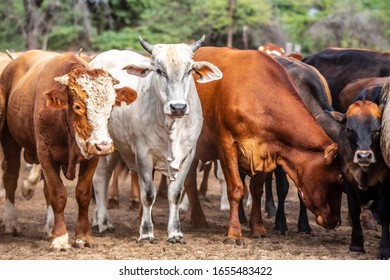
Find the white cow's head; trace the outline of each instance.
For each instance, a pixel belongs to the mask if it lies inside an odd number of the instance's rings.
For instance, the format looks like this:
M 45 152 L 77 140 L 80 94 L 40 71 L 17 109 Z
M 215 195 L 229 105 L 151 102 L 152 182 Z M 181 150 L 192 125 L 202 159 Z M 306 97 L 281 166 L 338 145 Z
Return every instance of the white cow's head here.
M 144 49 L 151 54 L 151 58 L 141 62 L 128 65 L 123 68 L 130 74 L 136 75 L 141 77 L 145 77 L 153 71 L 154 75 L 152 78 L 153 87 L 156 88 L 163 106 L 164 115 L 165 114 L 173 118 L 180 118 L 189 113 L 190 109 L 187 100 L 189 94 L 196 91 L 193 82 L 192 72 L 197 73 L 200 77 L 197 81 L 201 83 L 205 83 L 222 78 L 222 73 L 217 67 L 210 63 L 202 61 L 198 62 L 194 62 L 192 58 L 195 51 L 203 44 L 205 36 L 191 45 L 183 44 L 160 44 L 152 45 L 145 41 L 139 36 L 140 42 Z

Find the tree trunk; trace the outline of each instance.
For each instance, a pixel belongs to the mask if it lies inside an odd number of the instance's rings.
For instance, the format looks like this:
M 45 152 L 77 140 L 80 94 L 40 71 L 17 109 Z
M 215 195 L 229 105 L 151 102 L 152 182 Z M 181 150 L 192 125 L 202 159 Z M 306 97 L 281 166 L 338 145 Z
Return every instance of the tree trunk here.
M 40 8 L 43 2 L 42 0 L 23 0 L 26 17 L 26 21 L 25 28 L 26 33 L 25 46 L 27 50 L 32 49 L 38 49 L 41 43 L 44 44 L 41 46 L 44 50 L 46 47 L 48 35 L 50 33 L 53 21 L 53 20 L 58 12 L 60 5 L 60 1 L 55 0 L 50 2 L 47 6 L 45 10 L 41 11 Z
M 233 42 L 234 24 L 234 19 L 233 19 L 235 8 L 235 0 L 229 0 L 229 23 L 227 35 L 227 47 L 233 47 Z

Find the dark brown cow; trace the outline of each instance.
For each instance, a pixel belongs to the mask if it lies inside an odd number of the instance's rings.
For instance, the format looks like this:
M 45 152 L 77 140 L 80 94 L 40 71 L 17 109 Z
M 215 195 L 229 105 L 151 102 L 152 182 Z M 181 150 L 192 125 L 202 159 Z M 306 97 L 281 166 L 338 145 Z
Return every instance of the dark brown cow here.
M 97 156 L 103 156 L 113 151 L 112 141 L 108 133 L 107 122 L 114 104 L 120 105 L 122 101 L 129 103 L 135 100 L 136 92 L 128 88 L 114 89 L 115 80 L 106 72 L 100 69 L 91 69 L 86 62 L 72 54 L 61 54 L 39 51 L 28 51 L 11 62 L 4 70 L 0 79 L 0 93 L 7 97 L 7 117 L 1 141 L 4 152 L 4 172 L 3 179 L 6 191 L 6 204 L 3 220 L 6 232 L 17 234 L 17 224 L 14 203 L 20 164 L 20 149 L 24 148 L 24 158 L 29 163 L 40 163 L 44 174 L 45 193 L 54 213 L 54 226 L 51 232 L 53 239 L 51 246 L 53 250 L 68 249 L 68 234 L 64 220 L 64 210 L 67 198 L 66 190 L 60 177 L 61 169 L 66 178 L 72 180 L 76 177 L 76 165 L 80 163 L 78 180 L 76 188 L 76 197 L 79 207 L 79 213 L 76 226 L 75 247 L 93 246 L 88 217 L 88 210 L 91 197 L 92 177 L 98 161 Z
M 201 100 L 204 119 L 203 129 L 198 141 L 196 158 L 204 162 L 219 158 L 227 182 L 230 207 L 230 217 L 227 229 L 227 241 L 241 244 L 242 238 L 241 228 L 238 217 L 238 206 L 245 190 L 239 175 L 239 168 L 252 177 L 251 190 L 253 204 L 250 221 L 251 236 L 255 237 L 264 235 L 266 230 L 263 224 L 260 206 L 260 202 L 265 175 L 280 164 L 295 183 L 305 204 L 316 216 L 316 223 L 331 230 L 340 224 L 341 187 L 339 166 L 333 162 L 339 148 L 319 126 L 298 95 L 288 75 L 281 65 L 268 55 L 257 51 L 245 51 L 226 48 L 204 47 L 194 54 L 194 60 L 208 60 L 218 67 L 224 74 L 224 79 L 207 84 L 198 84 L 197 88 Z M 186 190 L 192 204 L 192 210 L 201 209 L 196 187 L 196 169 L 197 161 L 195 160 L 186 181 Z M 203 212 L 196 213 L 192 211 L 191 218 L 194 223 L 204 223 L 206 220 Z
M 360 49 L 327 48 L 327 49 L 311 55 L 304 57 L 302 61 L 317 68 L 327 81 L 333 98 L 333 107 L 338 111 L 340 110 L 338 102 L 338 96 L 345 86 L 354 80 L 362 78 L 375 77 L 383 77 L 390 76 L 390 52 L 379 52 L 370 50 Z

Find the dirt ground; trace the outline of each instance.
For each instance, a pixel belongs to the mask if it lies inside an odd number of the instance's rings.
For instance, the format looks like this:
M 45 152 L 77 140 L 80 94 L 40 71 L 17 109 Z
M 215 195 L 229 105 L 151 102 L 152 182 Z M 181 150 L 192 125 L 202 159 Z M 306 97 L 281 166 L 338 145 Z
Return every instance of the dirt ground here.
M 348 247 L 350 239 L 351 228 L 348 224 L 345 196 L 343 197 L 342 224 L 337 230 L 328 231 L 316 225 L 313 214 L 309 213 L 310 222 L 314 231 L 314 235 L 297 234 L 297 217 L 299 204 L 295 188 L 292 184 L 286 203 L 286 209 L 289 232 L 287 236 L 282 236 L 272 231 L 273 225 L 273 219 L 265 219 L 266 226 L 269 231 L 269 237 L 255 240 L 249 238 L 249 228 L 244 224 L 243 231 L 245 245 L 241 246 L 223 244 L 225 229 L 228 218 L 228 212 L 220 212 L 219 208 L 220 198 L 220 190 L 218 182 L 212 175 L 209 180 L 209 191 L 206 198 L 201 200 L 210 227 L 203 229 L 194 229 L 189 225 L 189 213 L 181 213 L 181 220 L 182 228 L 187 244 L 183 245 L 166 243 L 166 230 L 168 218 L 168 201 L 163 198 L 158 198 L 153 209 L 155 228 L 156 244 L 141 245 L 137 243 L 138 233 L 137 210 L 129 209 L 130 203 L 129 199 L 130 193 L 129 181 L 120 180 L 120 208 L 108 210 L 116 231 L 102 234 L 94 233 L 95 248 L 76 249 L 72 248 L 65 252 L 49 252 L 50 241 L 46 236 L 44 229 L 46 214 L 46 206 L 43 193 L 43 183 L 39 183 L 34 196 L 29 200 L 23 199 L 20 189 L 22 182 L 27 177 L 27 170 L 22 170 L 16 197 L 16 205 L 21 232 L 17 237 L 4 234 L 4 227 L 0 227 L 0 259 L 7 260 L 31 260 L 40 259 L 51 260 L 55 259 L 70 260 L 103 260 L 107 259 L 114 260 L 132 259 L 147 260 L 177 259 L 184 260 L 258 260 L 369 260 L 377 258 L 379 240 L 380 236 L 380 226 L 375 230 L 364 229 L 366 254 L 349 252 Z M 74 240 L 74 228 L 77 215 L 77 204 L 75 200 L 74 191 L 75 182 L 65 181 L 68 191 L 68 198 L 65 215 L 71 242 Z M 0 218 L 4 211 L 4 198 L 0 198 Z M 94 205 L 90 206 L 90 220 L 94 209 Z M 249 210 L 245 209 L 248 216 Z

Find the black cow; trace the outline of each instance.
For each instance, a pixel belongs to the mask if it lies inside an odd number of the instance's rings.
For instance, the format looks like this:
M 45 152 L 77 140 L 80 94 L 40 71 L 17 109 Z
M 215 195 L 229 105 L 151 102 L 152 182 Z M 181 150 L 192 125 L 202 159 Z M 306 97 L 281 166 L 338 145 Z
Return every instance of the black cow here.
M 302 61 L 317 68 L 325 78 L 327 81 L 334 101 L 332 105 L 338 111 L 340 111 L 338 104 L 338 96 L 345 86 L 354 80 L 357 79 L 372 77 L 383 77 L 390 76 L 390 52 L 379 52 L 370 50 L 360 49 L 328 48 L 317 53 L 304 57 Z
M 345 190 L 347 196 L 348 208 L 352 225 L 352 231 L 351 240 L 349 248 L 351 251 L 364 252 L 364 240 L 363 233 L 360 221 L 360 214 L 362 205 L 372 210 L 378 218 L 382 226 L 382 235 L 379 250 L 379 256 L 382 260 L 390 258 L 389 219 L 390 193 L 389 186 L 389 169 L 383 159 L 380 149 L 380 142 L 381 120 L 382 112 L 378 105 L 370 101 L 365 101 L 359 100 L 349 106 L 348 110 L 345 114 L 334 111 L 329 113 L 341 123 L 341 127 L 338 142 L 342 161 Z

